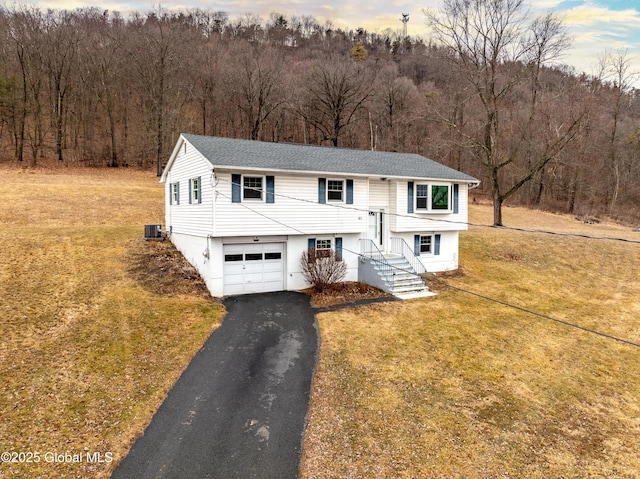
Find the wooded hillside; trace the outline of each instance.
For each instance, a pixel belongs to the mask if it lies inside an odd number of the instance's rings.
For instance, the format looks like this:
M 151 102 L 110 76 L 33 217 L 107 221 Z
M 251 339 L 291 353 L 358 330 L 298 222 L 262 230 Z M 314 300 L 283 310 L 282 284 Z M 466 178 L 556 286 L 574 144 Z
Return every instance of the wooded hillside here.
M 543 19 L 531 25 L 532 43 L 527 55 L 512 57 L 494 55 L 490 78 L 484 76 L 488 59 L 481 60 L 481 70 L 471 71 L 471 53 L 442 46 L 447 24 L 441 17 L 423 17 L 442 35 L 428 43 L 388 31 L 373 33 L 360 29 L 345 31 L 304 16 L 290 18 L 274 13 L 267 20 L 250 14 L 233 20 L 224 12 L 193 10 L 177 12 L 160 9 L 128 16 L 92 8 L 71 11 L 0 7 L 0 162 L 32 165 L 54 158 L 67 165 L 163 167 L 180 132 L 282 142 L 291 142 L 419 153 L 482 179 L 481 190 L 495 197 L 494 181 L 501 183 L 501 195 L 520 185 L 503 199 L 581 215 L 607 214 L 626 220 L 640 220 L 640 91 L 631 88 L 628 59 L 623 52 L 603 55 L 601 73 L 594 78 L 557 65 L 557 56 L 565 45 L 561 25 Z M 557 49 L 530 54 L 548 39 L 557 40 Z M 499 0 L 504 5 L 519 0 Z

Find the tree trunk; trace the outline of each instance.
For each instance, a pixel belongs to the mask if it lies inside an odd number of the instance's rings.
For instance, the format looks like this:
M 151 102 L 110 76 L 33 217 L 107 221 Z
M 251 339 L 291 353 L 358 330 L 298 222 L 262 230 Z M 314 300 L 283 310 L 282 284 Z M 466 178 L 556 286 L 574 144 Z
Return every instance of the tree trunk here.
M 56 115 L 56 152 L 59 161 L 63 161 L 62 145 L 63 133 L 63 117 L 62 113 L 63 97 L 60 91 L 58 90 L 57 100 Z
M 161 58 L 161 69 L 159 91 L 159 96 L 157 110 L 157 176 L 162 176 L 163 133 L 163 117 L 164 113 L 163 109 L 164 103 L 164 76 L 165 72 L 164 65 L 164 57 Z
M 494 191 L 493 200 L 493 213 L 494 218 L 493 222 L 493 226 L 503 226 L 502 215 L 502 210 L 503 198 L 498 194 Z

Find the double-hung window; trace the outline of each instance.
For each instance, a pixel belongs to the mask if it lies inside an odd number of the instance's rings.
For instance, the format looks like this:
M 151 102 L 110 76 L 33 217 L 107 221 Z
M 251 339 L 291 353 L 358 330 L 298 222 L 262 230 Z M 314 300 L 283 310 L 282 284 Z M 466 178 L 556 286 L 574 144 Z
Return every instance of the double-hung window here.
M 243 176 L 243 200 L 263 200 L 263 176 Z
M 428 206 L 428 185 L 424 184 L 417 184 L 416 187 L 416 209 L 421 210 L 419 209 L 426 210 Z
M 332 243 L 331 239 L 317 239 L 315 249 L 316 257 L 331 257 Z
M 414 235 L 414 252 L 415 256 L 428 255 L 432 255 L 436 256 L 440 255 L 441 234 L 438 233 L 434 234 L 418 234 Z
M 251 175 L 231 174 L 231 201 L 234 203 L 239 203 L 243 201 L 249 201 L 271 203 L 275 203 L 275 176 L 263 176 Z
M 341 180 L 327 180 L 327 201 L 343 201 L 343 192 L 344 182 Z
M 174 182 L 176 183 L 170 183 L 170 204 L 177 205 L 179 205 L 179 182 Z
M 347 204 L 354 204 L 354 179 L 339 180 L 323 178 L 318 178 L 318 203 L 324 204 L 328 202 L 343 202 Z
M 189 180 L 189 204 L 197 204 L 202 202 L 202 192 L 201 177 L 197 177 Z
M 423 253 L 428 254 L 432 252 L 432 237 L 431 235 L 428 235 L 424 236 L 420 236 L 419 245 L 420 253 L 422 254 Z
M 333 238 L 308 238 L 309 261 L 311 262 L 316 260 L 319 258 L 331 258 L 334 252 L 338 260 L 342 259 L 343 248 L 342 247 L 343 241 L 342 237 L 337 237 Z

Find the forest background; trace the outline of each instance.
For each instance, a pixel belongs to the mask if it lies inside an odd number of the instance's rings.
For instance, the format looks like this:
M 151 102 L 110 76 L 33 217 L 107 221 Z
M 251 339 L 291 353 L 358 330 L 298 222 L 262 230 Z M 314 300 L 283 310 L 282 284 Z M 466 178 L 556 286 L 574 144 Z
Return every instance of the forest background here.
M 596 75 L 580 73 L 558 61 L 569 40 L 560 22 L 550 16 L 528 22 L 521 0 L 496 1 L 506 33 L 521 35 L 491 58 L 474 59 L 473 45 L 456 49 L 455 35 L 467 36 L 451 23 L 451 11 L 425 15 L 435 35 L 428 41 L 395 33 L 333 28 L 330 22 L 321 25 L 313 16 L 290 16 L 272 12 L 268 19 L 249 14 L 233 19 L 225 12 L 197 9 L 173 12 L 159 8 L 126 16 L 96 8 L 45 11 L 33 6 L 0 7 L 0 162 L 32 167 L 43 164 L 154 168 L 159 174 L 181 132 L 248 139 L 418 153 L 481 179 L 482 183 L 476 194 L 499 200 L 588 217 L 603 215 L 629 222 L 640 221 L 640 94 L 625 51 L 603 52 Z M 515 45 L 528 45 L 523 54 L 512 55 Z M 481 33 L 486 43 L 493 29 Z

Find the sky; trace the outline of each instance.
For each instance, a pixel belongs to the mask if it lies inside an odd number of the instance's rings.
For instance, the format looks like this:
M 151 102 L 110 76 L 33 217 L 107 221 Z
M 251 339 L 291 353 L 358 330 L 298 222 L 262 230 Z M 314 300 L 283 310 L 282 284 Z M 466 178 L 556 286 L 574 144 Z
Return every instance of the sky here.
M 72 9 L 80 7 L 95 6 L 124 14 L 132 11 L 147 12 L 160 5 L 166 9 L 204 8 L 216 11 L 227 11 L 232 19 L 250 13 L 259 15 L 266 20 L 273 11 L 287 15 L 312 15 L 322 24 L 329 19 L 335 27 L 354 28 L 362 27 L 370 31 L 383 31 L 388 28 L 399 32 L 402 27 L 401 18 L 403 13 L 409 13 L 408 34 L 428 40 L 429 35 L 423 10 L 440 8 L 442 0 L 237 0 L 161 0 L 155 1 L 133 0 L 23 0 L 19 3 L 33 4 L 43 8 Z M 550 11 L 557 13 L 562 19 L 572 39 L 572 46 L 558 62 L 575 67 L 577 72 L 596 73 L 599 59 L 606 51 L 615 52 L 626 51 L 631 61 L 631 72 L 640 72 L 640 0 L 525 0 L 532 14 Z M 640 85 L 640 75 L 633 84 Z M 0 2 L 9 5 L 9 0 Z

